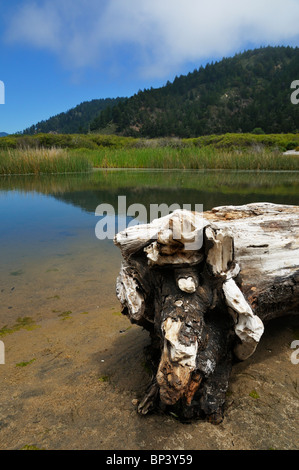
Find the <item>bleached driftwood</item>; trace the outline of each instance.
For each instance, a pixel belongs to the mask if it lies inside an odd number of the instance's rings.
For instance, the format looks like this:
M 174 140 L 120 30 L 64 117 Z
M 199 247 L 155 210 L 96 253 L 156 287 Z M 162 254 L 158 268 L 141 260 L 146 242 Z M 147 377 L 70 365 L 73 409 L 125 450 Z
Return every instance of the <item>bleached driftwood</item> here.
M 149 224 L 133 226 L 117 234 L 114 241 L 122 252 L 123 260 L 116 288 L 123 312 L 131 321 L 147 329 L 152 338 L 151 360 L 153 367 L 153 380 L 137 410 L 142 414 L 159 407 L 175 407 L 176 413 L 187 419 L 204 416 L 213 422 L 220 422 L 223 417 L 223 410 L 233 359 L 244 360 L 253 354 L 263 333 L 266 322 L 275 317 L 299 313 L 299 207 L 276 205 L 268 203 L 257 203 L 243 206 L 219 207 L 201 214 L 178 210 Z

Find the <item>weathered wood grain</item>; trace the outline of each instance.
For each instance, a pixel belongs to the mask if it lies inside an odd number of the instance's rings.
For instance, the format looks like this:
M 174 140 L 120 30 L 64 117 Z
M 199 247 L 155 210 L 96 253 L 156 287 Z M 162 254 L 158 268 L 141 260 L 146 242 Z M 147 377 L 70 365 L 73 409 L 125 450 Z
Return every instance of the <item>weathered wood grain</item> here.
M 123 261 L 115 288 L 124 312 L 131 321 L 145 328 L 150 332 L 152 343 L 153 380 L 138 408 L 140 413 L 145 414 L 156 408 L 175 407 L 176 412 L 186 419 L 203 416 L 215 423 L 222 421 L 226 392 L 233 360 L 245 360 L 253 354 L 264 331 L 265 324 L 272 318 L 299 312 L 299 207 L 278 205 L 267 203 L 257 203 L 243 206 L 233 206 L 219 207 L 201 214 L 178 210 L 149 224 L 133 226 L 117 234 L 114 241 L 122 253 Z

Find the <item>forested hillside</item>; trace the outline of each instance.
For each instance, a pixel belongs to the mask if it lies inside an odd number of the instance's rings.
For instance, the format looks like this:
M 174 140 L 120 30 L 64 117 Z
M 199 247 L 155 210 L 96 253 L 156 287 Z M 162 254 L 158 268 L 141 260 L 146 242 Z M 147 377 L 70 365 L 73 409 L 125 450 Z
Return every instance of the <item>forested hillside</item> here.
M 89 130 L 89 123 L 103 110 L 108 106 L 110 107 L 116 104 L 122 100 L 121 98 L 112 99 L 109 98 L 105 99 L 95 99 L 91 101 L 83 102 L 77 106 L 65 112 L 63 112 L 48 119 L 49 120 L 44 120 L 24 130 L 23 134 L 47 133 L 52 132 L 65 134 L 80 133 L 87 133 Z
M 184 138 L 215 134 L 236 133 L 295 133 L 299 131 L 299 106 L 291 103 L 291 95 L 293 91 L 290 87 L 292 82 L 299 79 L 299 48 L 268 47 L 247 51 L 195 70 L 187 75 L 178 77 L 161 88 L 141 90 L 130 98 L 98 99 L 82 103 L 74 108 L 38 123 L 23 131 L 23 134 L 49 133 L 68 134 L 92 132 L 96 133 L 149 138 L 174 136 Z
M 283 47 L 266 47 L 238 54 L 231 58 L 225 58 L 218 62 L 209 64 L 184 76 L 176 77 L 173 83 L 168 82 L 163 88 L 140 91 L 132 97 L 121 101 L 115 106 L 104 109 L 90 124 L 91 131 L 101 132 L 108 127 L 120 135 L 140 137 L 159 137 L 168 136 L 189 137 L 212 134 L 220 134 L 232 132 L 255 132 L 276 133 L 299 132 L 299 105 L 292 104 L 290 99 L 292 91 L 290 87 L 292 82 L 299 79 L 299 48 Z

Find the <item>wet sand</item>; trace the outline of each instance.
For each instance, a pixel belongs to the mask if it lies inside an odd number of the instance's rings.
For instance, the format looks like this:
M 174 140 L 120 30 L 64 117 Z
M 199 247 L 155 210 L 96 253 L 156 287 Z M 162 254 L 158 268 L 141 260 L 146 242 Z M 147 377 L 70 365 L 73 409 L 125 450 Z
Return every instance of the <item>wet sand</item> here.
M 41 449 L 149 450 L 248 449 L 299 449 L 298 432 L 299 392 L 298 377 L 299 365 L 292 365 L 290 344 L 298 334 L 299 322 L 295 317 L 272 322 L 268 327 L 254 356 L 244 363 L 238 363 L 234 367 L 227 399 L 227 406 L 224 422 L 217 426 L 199 420 L 185 425 L 171 415 L 155 414 L 142 417 L 137 414 L 134 399 L 140 399 L 150 379 L 145 363 L 144 348 L 149 342 L 148 334 L 137 326 L 132 326 L 125 317 L 120 314 L 117 300 L 110 300 L 115 303 L 107 308 L 96 308 L 84 313 L 81 308 L 67 315 L 39 320 L 28 329 L 22 328 L 2 338 L 5 344 L 6 364 L 0 366 L 1 388 L 0 449 L 22 449 L 30 447 Z

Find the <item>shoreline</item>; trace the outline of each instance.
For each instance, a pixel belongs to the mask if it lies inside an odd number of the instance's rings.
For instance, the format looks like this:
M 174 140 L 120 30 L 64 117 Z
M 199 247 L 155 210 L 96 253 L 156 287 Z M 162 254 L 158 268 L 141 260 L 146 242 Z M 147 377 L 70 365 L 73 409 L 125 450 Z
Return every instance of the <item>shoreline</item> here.
M 186 168 L 183 169 L 179 168 L 154 168 L 147 167 L 143 168 L 137 167 L 93 167 L 90 171 L 76 172 L 45 173 L 18 173 L 0 174 L 0 177 L 27 176 L 62 175 L 76 175 L 87 174 L 98 171 L 123 171 L 146 172 L 146 171 L 153 172 L 195 172 L 201 173 L 208 172 L 236 172 L 240 173 L 244 172 L 255 173 L 299 173 L 299 169 L 297 170 L 285 170 L 263 169 L 245 169 L 211 168 L 194 169 Z
M 298 449 L 298 391 L 295 386 L 296 368 L 290 361 L 290 342 L 293 338 L 294 330 L 299 328 L 298 318 L 271 322 L 254 356 L 247 361 L 234 364 L 224 422 L 217 426 L 197 420 L 186 426 L 170 415 L 156 414 L 140 417 L 136 410 L 136 403 L 141 397 L 150 379 L 145 363 L 144 349 L 149 343 L 149 337 L 142 329 L 129 323 L 128 319 L 117 312 L 117 301 L 114 309 L 95 309 L 84 315 L 77 312 L 68 319 L 43 319 L 33 331 L 21 330 L 5 337 L 7 363 L 0 366 L 2 408 L 0 418 L 1 429 L 0 448 L 10 450 L 31 448 L 53 450 L 218 450 Z M 268 424 L 261 428 L 261 421 Z M 20 368 L 20 360 L 26 365 Z

